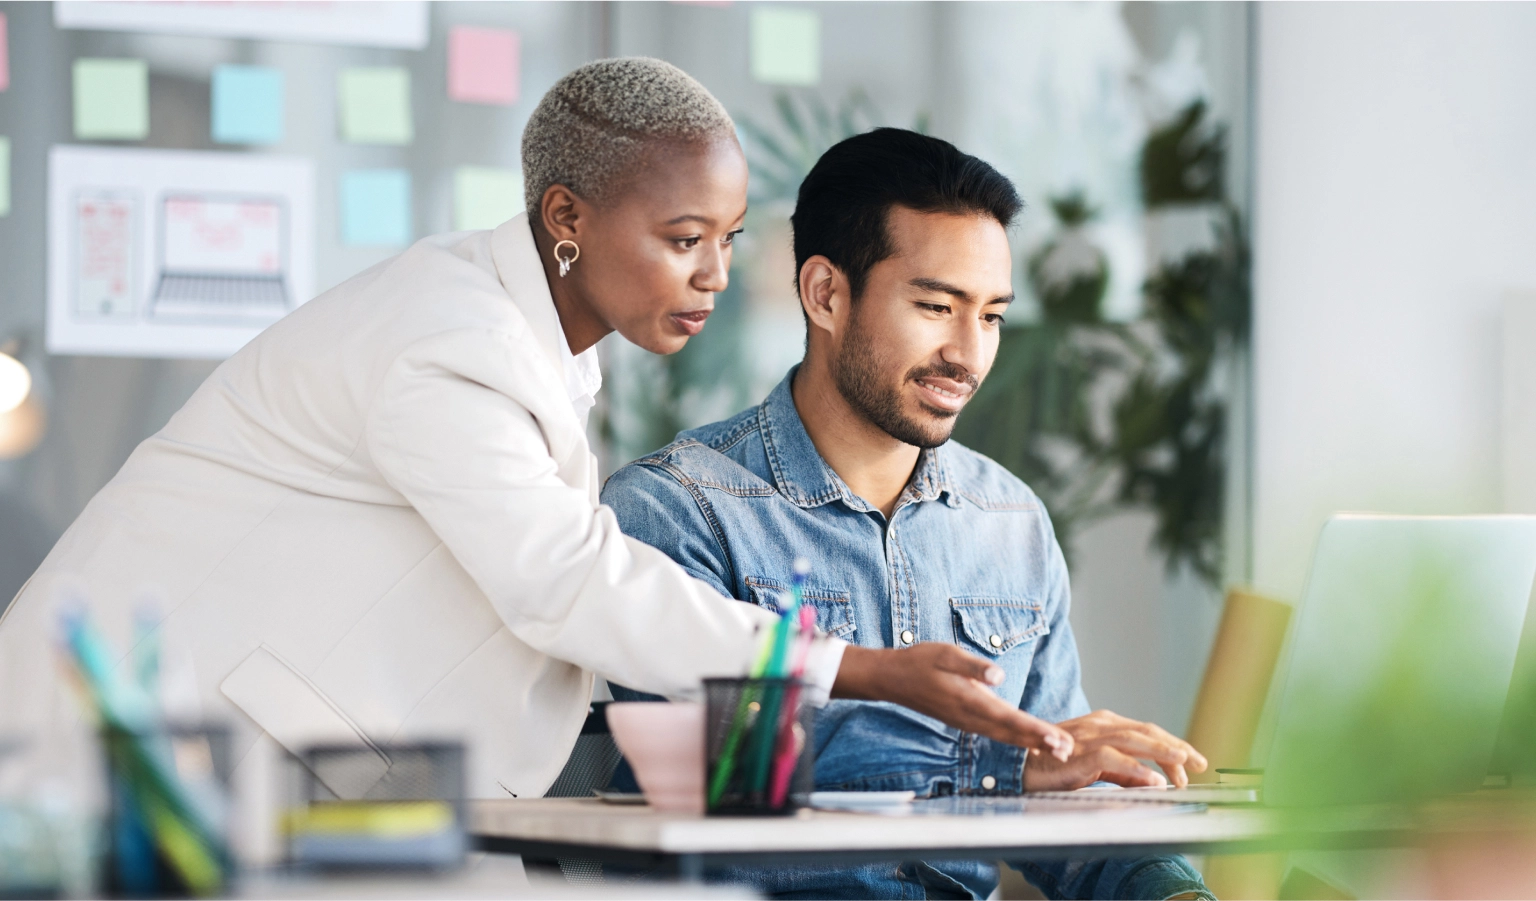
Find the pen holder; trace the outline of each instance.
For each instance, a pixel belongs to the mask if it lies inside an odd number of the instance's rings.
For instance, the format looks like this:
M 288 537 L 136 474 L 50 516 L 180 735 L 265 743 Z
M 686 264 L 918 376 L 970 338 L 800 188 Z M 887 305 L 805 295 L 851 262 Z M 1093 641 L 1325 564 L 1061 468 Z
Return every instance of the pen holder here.
M 228 844 L 231 766 L 228 728 L 213 724 L 159 724 L 146 729 L 128 729 L 109 723 L 98 732 L 105 766 L 108 800 L 102 878 L 106 896 L 124 898 L 176 898 L 213 895 L 223 892 L 235 866 Z
M 814 783 L 813 708 L 804 703 L 804 683 L 790 678 L 718 678 L 705 680 L 705 773 L 706 815 L 723 816 L 788 815 L 806 804 Z

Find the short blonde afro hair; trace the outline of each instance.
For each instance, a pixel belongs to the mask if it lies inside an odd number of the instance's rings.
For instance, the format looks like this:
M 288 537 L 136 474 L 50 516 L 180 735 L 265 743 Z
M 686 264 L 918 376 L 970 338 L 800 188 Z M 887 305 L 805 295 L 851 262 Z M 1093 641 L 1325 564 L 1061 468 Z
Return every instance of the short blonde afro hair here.
M 703 142 L 735 137 L 735 127 L 722 104 L 699 82 L 674 65 L 654 58 L 627 57 L 600 60 L 581 66 L 563 77 L 544 95 L 525 128 L 521 146 L 526 202 L 530 217 L 537 219 L 543 194 L 551 185 L 562 184 L 584 199 L 603 201 L 653 141 Z

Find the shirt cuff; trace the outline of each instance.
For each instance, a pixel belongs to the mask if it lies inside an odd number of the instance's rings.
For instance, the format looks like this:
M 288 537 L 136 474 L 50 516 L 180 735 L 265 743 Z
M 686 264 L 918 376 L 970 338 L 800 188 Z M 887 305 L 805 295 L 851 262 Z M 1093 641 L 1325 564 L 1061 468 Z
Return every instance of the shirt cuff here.
M 827 704 L 848 642 L 829 636 L 818 636 L 812 643 L 808 651 L 802 678 L 804 685 L 803 701 L 813 707 L 821 707 Z

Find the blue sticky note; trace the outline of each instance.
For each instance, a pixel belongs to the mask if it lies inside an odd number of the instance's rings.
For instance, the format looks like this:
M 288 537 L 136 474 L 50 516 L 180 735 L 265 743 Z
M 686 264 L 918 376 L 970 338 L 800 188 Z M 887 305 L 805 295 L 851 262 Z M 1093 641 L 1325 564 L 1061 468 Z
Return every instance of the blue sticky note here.
M 342 244 L 357 246 L 402 245 L 410 243 L 412 237 L 411 210 L 411 178 L 408 171 L 396 169 L 373 169 L 344 172 L 341 181 L 341 210 Z
M 284 80 L 281 70 L 267 67 L 226 65 L 217 67 L 213 74 L 211 91 L 212 109 L 212 138 L 215 142 L 239 144 L 276 144 L 282 140 L 284 131 Z

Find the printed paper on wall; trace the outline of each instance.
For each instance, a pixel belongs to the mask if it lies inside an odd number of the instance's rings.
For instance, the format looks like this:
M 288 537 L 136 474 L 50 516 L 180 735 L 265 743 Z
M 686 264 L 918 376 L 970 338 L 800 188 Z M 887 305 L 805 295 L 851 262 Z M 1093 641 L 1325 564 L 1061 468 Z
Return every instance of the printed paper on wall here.
M 47 349 L 53 353 L 161 357 L 223 358 L 313 295 L 313 164 L 304 159 L 255 155 L 59 146 L 50 151 Z

